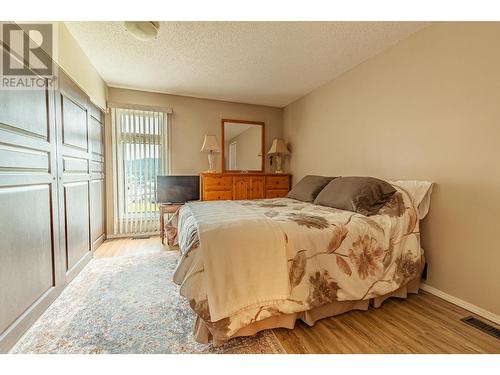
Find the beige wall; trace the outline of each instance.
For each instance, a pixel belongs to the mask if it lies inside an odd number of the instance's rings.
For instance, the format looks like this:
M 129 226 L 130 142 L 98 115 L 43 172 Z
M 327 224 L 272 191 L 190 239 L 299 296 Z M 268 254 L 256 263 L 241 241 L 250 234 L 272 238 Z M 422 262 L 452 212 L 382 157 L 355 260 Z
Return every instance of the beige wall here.
M 497 237 L 500 233 L 500 108 L 500 23 L 441 23 L 430 26 L 286 107 L 284 113 L 284 133 L 291 146 L 291 169 L 295 182 L 306 174 L 343 175 L 368 175 L 391 179 L 414 179 L 435 181 L 437 185 L 432 197 L 431 210 L 422 227 L 422 240 L 429 266 L 427 283 L 437 289 L 500 315 L 500 249 Z
M 103 109 L 107 108 L 106 107 L 107 86 L 87 56 L 83 51 L 66 26 L 63 22 L 57 22 L 58 30 L 58 55 L 55 60 L 62 68 L 80 87 L 91 99 L 97 105 Z
M 188 97 L 114 88 L 109 88 L 108 93 L 109 102 L 114 103 L 169 107 L 173 109 L 171 117 L 172 151 L 171 149 L 172 174 L 192 174 L 199 173 L 208 169 L 208 162 L 207 155 L 200 152 L 205 134 L 212 134 L 217 136 L 219 145 L 221 145 L 221 118 L 235 119 L 265 122 L 265 150 L 270 149 L 273 138 L 282 137 L 282 109 L 278 108 Z M 113 212 L 111 158 L 111 128 L 108 114 L 106 121 L 106 162 L 107 192 L 108 234 L 113 234 Z M 221 171 L 221 160 L 219 154 L 215 161 L 216 170 Z M 266 157 L 266 169 L 269 170 L 269 159 Z

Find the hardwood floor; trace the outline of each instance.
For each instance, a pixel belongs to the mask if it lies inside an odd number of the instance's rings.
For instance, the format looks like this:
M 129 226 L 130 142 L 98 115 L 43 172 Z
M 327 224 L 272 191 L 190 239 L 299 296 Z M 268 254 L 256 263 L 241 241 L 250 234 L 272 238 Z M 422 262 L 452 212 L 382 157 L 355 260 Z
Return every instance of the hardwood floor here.
M 149 237 L 151 238 L 140 239 L 124 238 L 107 240 L 94 252 L 94 257 L 98 258 L 102 258 L 127 255 L 137 255 L 165 251 L 169 251 L 169 248 L 161 244 L 160 237 Z
M 459 319 L 474 314 L 421 290 L 418 295 L 412 295 L 406 299 L 389 299 L 378 309 L 372 308 L 368 311 L 353 311 L 317 322 L 312 328 L 299 321 L 293 330 L 281 329 L 274 330 L 276 335 L 288 353 L 449 353 L 500 353 L 500 340 L 467 325 Z
M 321 320 L 311 328 L 299 320 L 293 330 L 283 329 L 274 329 L 275 333 L 287 353 L 455 353 L 500 353 L 500 340 L 478 330 L 460 321 L 464 316 L 475 315 L 468 311 L 421 290 L 418 295 L 412 295 L 406 299 L 389 299 L 378 309 L 372 308 L 368 311 L 353 311 L 334 317 Z M 154 252 L 168 251 L 167 247 L 162 246 L 159 237 L 135 240 L 129 239 L 108 240 L 95 252 L 94 257 L 107 257 Z

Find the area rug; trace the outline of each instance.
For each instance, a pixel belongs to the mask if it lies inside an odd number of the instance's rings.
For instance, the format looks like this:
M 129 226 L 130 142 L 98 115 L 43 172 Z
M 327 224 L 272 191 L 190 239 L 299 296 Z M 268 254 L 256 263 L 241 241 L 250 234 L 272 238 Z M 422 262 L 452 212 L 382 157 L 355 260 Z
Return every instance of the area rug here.
M 200 344 L 193 340 L 192 329 L 195 317 L 186 300 L 179 295 L 178 288 L 172 281 L 172 276 L 179 258 L 178 251 L 164 251 L 158 253 L 110 258 L 93 259 L 87 266 L 70 284 L 13 348 L 10 353 L 197 353 L 247 354 L 284 353 L 283 348 L 272 331 L 264 331 L 255 336 L 247 338 L 237 338 L 220 347 Z

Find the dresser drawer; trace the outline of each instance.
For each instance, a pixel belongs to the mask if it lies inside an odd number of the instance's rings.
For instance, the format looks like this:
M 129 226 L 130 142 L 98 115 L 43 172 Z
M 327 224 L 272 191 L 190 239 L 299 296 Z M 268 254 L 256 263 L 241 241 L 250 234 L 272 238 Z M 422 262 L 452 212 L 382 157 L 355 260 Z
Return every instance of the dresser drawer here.
M 217 191 L 213 190 L 215 191 L 205 191 L 204 193 L 203 200 L 232 200 L 232 192 L 227 190 Z
M 231 191 L 232 187 L 232 176 L 203 176 L 203 189 L 205 192 L 212 191 L 222 191 L 224 190 Z
M 285 188 L 288 192 L 289 186 L 289 176 L 267 176 L 266 179 L 266 190 L 285 190 Z
M 287 189 L 281 189 L 279 190 L 267 190 L 266 193 L 266 198 L 278 198 L 285 197 L 287 194 L 289 190 Z

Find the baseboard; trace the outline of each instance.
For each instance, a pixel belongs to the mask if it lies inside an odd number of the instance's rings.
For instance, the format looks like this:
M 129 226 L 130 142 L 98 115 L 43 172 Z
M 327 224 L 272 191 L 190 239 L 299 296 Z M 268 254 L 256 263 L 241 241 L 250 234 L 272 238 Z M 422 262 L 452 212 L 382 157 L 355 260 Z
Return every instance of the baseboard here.
M 421 283 L 420 288 L 425 291 L 436 296 L 465 309 L 477 315 L 485 318 L 495 323 L 500 325 L 500 316 L 470 303 L 435 288 L 424 283 Z
M 103 233 L 92 245 L 92 252 L 93 254 L 106 239 L 106 233 Z
M 153 237 L 160 236 L 160 232 L 159 231 L 157 232 L 151 232 L 132 234 L 120 234 L 116 235 L 112 234 L 108 234 L 106 237 L 106 239 L 114 239 L 131 238 L 137 236 L 148 236 Z

